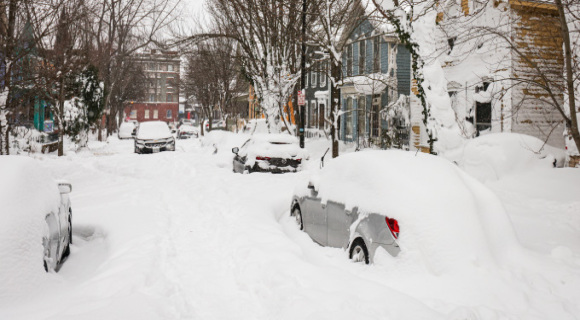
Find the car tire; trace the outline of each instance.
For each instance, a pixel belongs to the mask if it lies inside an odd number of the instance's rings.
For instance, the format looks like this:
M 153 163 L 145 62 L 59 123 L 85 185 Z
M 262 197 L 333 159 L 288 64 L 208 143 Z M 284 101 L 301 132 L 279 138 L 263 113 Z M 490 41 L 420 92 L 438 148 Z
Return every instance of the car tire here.
M 70 254 L 70 246 L 72 243 L 72 225 L 70 216 L 69 214 L 68 227 L 68 243 L 67 243 L 62 257 L 63 259 L 68 257 Z
M 349 251 L 349 258 L 355 262 L 360 263 L 369 264 L 369 257 L 368 250 L 364 242 L 361 238 L 357 238 L 352 244 Z
M 295 221 L 299 228 L 299 230 L 303 230 L 303 221 L 301 211 L 299 206 L 297 205 L 295 206 L 294 206 L 291 212 L 291 218 L 292 216 L 295 220 Z

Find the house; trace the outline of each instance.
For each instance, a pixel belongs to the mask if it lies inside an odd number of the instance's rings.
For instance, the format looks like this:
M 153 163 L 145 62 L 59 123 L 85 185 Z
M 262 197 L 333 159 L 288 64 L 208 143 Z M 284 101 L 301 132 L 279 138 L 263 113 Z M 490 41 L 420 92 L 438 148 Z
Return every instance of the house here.
M 328 119 L 330 115 L 330 94 L 331 84 L 328 77 L 329 75 L 328 61 L 325 60 L 323 54 L 315 52 L 312 60 L 314 61 L 310 67 L 310 72 L 306 72 L 305 77 L 305 96 L 306 102 L 305 109 L 305 129 L 306 137 L 312 137 L 320 134 L 320 130 L 328 130 L 330 124 L 324 119 Z
M 394 147 L 409 148 L 410 125 L 409 120 L 409 102 L 411 83 L 411 57 L 409 51 L 398 41 L 390 26 L 364 17 L 357 25 L 347 30 L 342 59 L 342 67 L 343 79 L 339 86 L 341 94 L 341 107 L 342 113 L 340 127 L 340 139 L 349 142 L 356 142 L 358 146 L 362 144 L 367 146 L 376 145 L 383 147 Z
M 179 115 L 179 96 L 180 92 L 179 88 L 180 70 L 180 56 L 178 52 L 172 51 L 151 50 L 149 53 L 142 53 L 134 56 L 135 61 L 141 64 L 146 75 L 149 80 L 149 86 L 147 89 L 147 94 L 142 101 L 132 101 L 127 104 L 125 108 L 125 118 L 142 122 L 159 120 L 169 122 L 177 122 Z
M 447 89 L 456 118 L 463 135 L 467 138 L 489 133 L 510 132 L 525 134 L 536 137 L 555 147 L 564 148 L 564 125 L 562 116 L 553 105 L 554 101 L 562 105 L 564 97 L 558 85 L 563 73 L 562 41 L 557 8 L 553 3 L 528 0 L 501 0 L 490 2 L 482 2 L 475 0 L 449 0 L 441 3 L 437 19 L 438 29 L 437 46 L 441 53 L 440 60 L 447 82 Z M 548 83 L 553 95 L 549 96 L 544 80 Z

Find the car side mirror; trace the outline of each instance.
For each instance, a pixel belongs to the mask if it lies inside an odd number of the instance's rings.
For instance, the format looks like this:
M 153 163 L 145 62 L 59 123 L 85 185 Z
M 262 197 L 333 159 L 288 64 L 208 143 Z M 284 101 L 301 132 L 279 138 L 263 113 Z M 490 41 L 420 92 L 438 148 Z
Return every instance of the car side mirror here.
M 233 149 L 232 147 L 232 153 L 237 154 L 238 154 L 239 150 L 239 148 L 238 147 L 234 147 Z
M 58 184 L 59 192 L 62 194 L 67 194 L 72 192 L 72 186 L 70 183 L 64 182 L 59 182 Z
M 307 188 L 313 191 L 313 192 L 317 192 L 317 191 L 315 187 L 312 183 L 313 182 L 309 182 Z

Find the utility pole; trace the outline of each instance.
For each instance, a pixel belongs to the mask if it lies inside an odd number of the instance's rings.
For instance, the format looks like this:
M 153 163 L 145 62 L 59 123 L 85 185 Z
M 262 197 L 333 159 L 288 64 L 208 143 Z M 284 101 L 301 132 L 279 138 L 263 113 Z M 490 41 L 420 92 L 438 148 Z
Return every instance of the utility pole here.
M 305 95 L 306 83 L 305 85 L 306 53 L 305 35 L 306 29 L 306 18 L 307 0 L 303 0 L 302 15 L 301 46 L 301 86 L 302 94 Z M 305 120 L 305 106 L 299 104 L 299 138 L 300 148 L 304 148 Z

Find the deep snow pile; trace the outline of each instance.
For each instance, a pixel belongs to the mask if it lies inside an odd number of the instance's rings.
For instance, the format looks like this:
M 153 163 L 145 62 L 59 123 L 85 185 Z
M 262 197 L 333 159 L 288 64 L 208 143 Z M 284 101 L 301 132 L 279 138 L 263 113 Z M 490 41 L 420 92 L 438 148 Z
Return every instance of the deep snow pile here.
M 248 136 L 215 131 L 200 139 L 177 140 L 177 151 L 148 155 L 133 154 L 133 141 L 109 139 L 107 143 L 90 143 L 90 149 L 63 157 L 43 156 L 42 167 L 73 183 L 73 252 L 58 274 L 51 274 L 50 294 L 29 290 L 28 300 L 0 307 L 0 319 L 386 319 L 460 319 L 464 320 L 503 319 L 577 319 L 580 314 L 580 247 L 566 244 L 580 241 L 577 218 L 580 204 L 575 196 L 579 175 L 569 169 L 532 170 L 502 177 L 491 185 L 510 216 L 517 218 L 515 228 L 524 248 L 513 246 L 502 248 L 493 241 L 513 244 L 512 231 L 497 230 L 486 223 L 503 212 L 492 195 L 482 185 L 460 173 L 443 159 L 436 158 L 430 169 L 444 169 L 441 174 L 433 173 L 442 181 L 427 181 L 419 175 L 396 173 L 397 166 L 387 169 L 405 178 L 404 186 L 417 188 L 439 208 L 447 205 L 455 211 L 465 207 L 465 214 L 458 221 L 428 217 L 426 221 L 406 220 L 407 229 L 416 237 L 420 226 L 431 226 L 422 238 L 405 240 L 408 250 L 395 259 L 385 254 L 375 256 L 375 265 L 367 266 L 350 263 L 344 250 L 317 246 L 289 217 L 290 198 L 296 185 L 305 186 L 318 167 L 319 158 L 330 144 L 326 141 L 307 141 L 306 145 L 313 156 L 303 172 L 279 175 L 256 173 L 246 175 L 232 174 L 231 148 L 244 142 Z M 408 195 L 401 195 L 405 208 L 427 208 L 430 204 L 422 198 L 410 200 Z M 446 191 L 459 193 L 445 197 L 467 197 L 447 204 L 433 197 Z M 477 234 L 470 233 L 475 216 L 486 211 L 490 217 L 483 217 Z M 460 243 L 437 243 L 438 239 L 451 239 L 452 235 L 461 235 Z M 462 253 L 444 256 L 450 261 L 436 261 L 438 251 Z M 492 251 L 492 257 L 477 254 L 479 249 Z M 450 231 L 451 235 L 439 235 L 436 230 Z M 468 226 L 469 230 L 451 230 L 455 227 Z M 498 227 L 506 226 L 505 221 L 498 221 Z
M 313 182 L 323 203 L 331 200 L 345 204 L 347 210 L 356 206 L 361 213 L 379 213 L 398 220 L 401 231 L 398 241 L 402 251 L 400 259 L 404 260 L 411 256 L 414 264 L 423 265 L 435 274 L 450 273 L 472 267 L 473 264 L 490 266 L 503 261 L 519 247 L 510 222 L 500 202 L 493 193 L 448 161 L 428 154 L 403 151 L 364 151 L 344 155 L 328 162 L 318 175 L 313 176 Z
M 31 290 L 39 290 L 53 278 L 50 274 L 46 274 L 43 265 L 44 250 L 42 240 L 46 233 L 47 228 L 44 217 L 51 212 L 57 213 L 59 209 L 60 197 L 59 191 L 56 183 L 49 174 L 40 168 L 37 160 L 21 156 L 0 156 L 0 254 L 0 309 L 7 304 L 26 297 Z
M 444 156 L 454 161 L 464 170 L 472 176 L 481 181 L 493 180 L 497 180 L 511 174 L 545 168 L 562 167 L 565 165 L 566 157 L 565 151 L 549 146 L 539 139 L 531 136 L 513 133 L 498 133 L 496 134 L 489 134 L 465 141 L 462 147 L 447 153 Z

